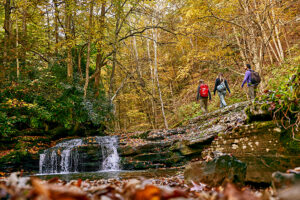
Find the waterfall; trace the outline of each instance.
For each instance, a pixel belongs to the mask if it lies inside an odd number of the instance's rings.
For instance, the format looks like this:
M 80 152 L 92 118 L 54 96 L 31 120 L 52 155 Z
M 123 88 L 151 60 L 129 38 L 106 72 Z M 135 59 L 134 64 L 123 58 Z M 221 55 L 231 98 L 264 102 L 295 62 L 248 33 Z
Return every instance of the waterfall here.
M 118 143 L 118 137 L 114 136 L 107 136 L 101 137 L 97 136 L 92 139 L 91 138 L 75 139 L 70 140 L 62 142 L 51 148 L 47 149 L 42 153 L 40 154 L 39 167 L 39 174 L 65 173 L 76 172 L 84 170 L 89 170 L 89 168 L 85 169 L 82 167 L 81 158 L 85 158 L 86 152 L 81 150 L 81 153 L 78 152 L 78 148 L 82 146 L 96 146 L 96 152 L 99 151 L 98 162 L 96 159 L 92 161 L 88 160 L 84 160 L 87 162 L 94 162 L 99 166 L 99 170 L 119 170 L 119 156 L 117 151 Z
M 45 153 L 40 154 L 39 168 L 39 172 L 40 174 L 47 173 L 62 173 L 75 172 L 78 170 L 77 168 L 79 160 L 77 149 L 77 147 L 82 145 L 83 144 L 82 139 L 73 139 L 58 144 L 54 147 L 48 149 L 43 152 Z
M 119 156 L 117 150 L 118 142 L 118 138 L 116 137 L 98 137 L 97 139 L 100 146 L 101 146 L 103 161 L 101 166 L 101 170 L 108 171 L 112 171 L 119 170 Z
M 42 174 L 43 172 L 43 165 L 45 158 L 45 154 L 40 154 L 39 167 L 39 173 Z

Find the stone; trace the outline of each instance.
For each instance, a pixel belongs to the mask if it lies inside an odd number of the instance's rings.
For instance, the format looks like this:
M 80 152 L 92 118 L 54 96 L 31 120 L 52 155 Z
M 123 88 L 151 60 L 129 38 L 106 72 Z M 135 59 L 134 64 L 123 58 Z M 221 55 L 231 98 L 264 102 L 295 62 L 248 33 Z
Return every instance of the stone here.
M 202 161 L 194 162 L 189 164 L 185 169 L 184 174 L 185 180 L 189 183 L 192 181 L 197 182 L 201 182 L 213 187 L 225 184 L 227 180 L 236 184 L 243 184 L 246 176 L 247 165 L 234 157 L 226 154 L 222 155 L 215 153 L 216 157 L 208 162 Z
M 272 181 L 272 173 L 276 171 L 286 171 L 287 169 L 296 167 L 300 165 L 299 152 L 300 154 L 299 142 L 292 141 L 289 135 L 285 133 L 283 134 L 278 132 L 276 123 L 269 121 L 265 121 L 261 122 L 254 122 L 249 125 L 244 125 L 236 129 L 234 133 L 229 133 L 223 136 L 223 138 L 218 138 L 212 142 L 209 148 L 205 149 L 202 153 L 202 158 L 217 150 L 223 153 L 232 155 L 243 162 L 247 164 L 246 182 L 262 183 L 266 183 L 270 184 Z M 219 143 L 222 144 L 220 149 Z
M 272 113 L 267 110 L 268 109 L 262 109 L 264 108 L 263 104 L 259 103 L 255 103 L 257 104 L 253 104 L 247 107 L 245 110 L 246 113 L 248 118 L 247 119 L 248 122 L 257 121 L 270 121 L 274 118 L 272 118 Z
M 296 184 L 289 188 L 282 190 L 281 189 L 278 193 L 278 196 L 280 200 L 300 200 L 300 184 Z
M 294 185 L 299 185 L 300 187 L 300 173 L 284 173 L 277 171 L 272 174 L 272 185 L 277 189 L 284 189 L 290 187 Z

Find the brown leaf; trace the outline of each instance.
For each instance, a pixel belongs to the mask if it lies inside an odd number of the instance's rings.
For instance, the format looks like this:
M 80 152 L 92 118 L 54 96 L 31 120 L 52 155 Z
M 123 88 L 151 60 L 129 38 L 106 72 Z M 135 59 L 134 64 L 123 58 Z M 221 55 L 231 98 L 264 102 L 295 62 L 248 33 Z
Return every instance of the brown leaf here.
M 49 181 L 48 179 L 48 183 L 58 183 L 59 182 L 59 178 L 58 177 L 55 177 L 51 178 Z
M 39 197 L 38 199 L 57 200 L 89 200 L 86 193 L 85 193 L 80 190 L 73 187 L 74 188 L 69 188 L 69 187 L 52 184 L 43 183 L 42 181 L 36 178 L 32 178 L 32 184 L 33 188 L 31 194 L 31 198 L 35 200 L 38 196 Z
M 177 189 L 175 189 L 171 191 L 165 191 L 163 190 L 161 197 L 162 195 L 162 199 L 166 200 L 174 198 L 182 197 L 187 198 L 188 196 L 186 192 L 186 191 L 181 190 Z
M 235 186 L 229 183 L 230 184 L 227 184 L 224 192 L 225 198 L 227 200 L 259 200 L 252 192 L 247 189 L 246 189 L 243 191 L 238 190 Z

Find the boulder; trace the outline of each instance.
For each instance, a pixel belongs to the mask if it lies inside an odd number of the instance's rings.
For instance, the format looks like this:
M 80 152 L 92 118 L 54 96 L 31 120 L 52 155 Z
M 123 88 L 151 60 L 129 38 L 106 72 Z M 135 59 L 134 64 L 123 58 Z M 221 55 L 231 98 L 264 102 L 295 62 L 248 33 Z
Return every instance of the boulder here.
M 197 182 L 202 182 L 207 184 L 211 186 L 216 186 L 221 185 L 228 181 L 232 182 L 236 184 L 243 184 L 246 176 L 246 171 L 247 165 L 237 159 L 233 156 L 225 154 L 219 154 L 213 159 L 207 162 L 203 161 L 194 162 L 189 164 L 186 168 L 184 174 L 185 179 L 188 183 L 192 181 Z
M 245 125 L 234 128 L 232 132 L 227 134 L 220 134 L 218 138 L 213 141 L 209 148 L 205 149 L 202 153 L 202 157 L 205 157 L 215 151 L 219 151 L 223 153 L 232 155 L 243 162 L 247 164 L 246 182 L 262 183 L 266 183 L 270 184 L 272 180 L 272 173 L 276 171 L 285 171 L 290 168 L 300 166 L 299 151 L 299 147 L 300 143 L 296 141 L 292 141 L 288 134 L 285 133 L 283 128 L 279 127 L 273 121 L 265 121 L 263 122 L 256 122 L 249 125 Z
M 295 185 L 299 185 L 300 187 L 300 172 L 296 173 L 284 173 L 277 171 L 272 174 L 272 185 L 277 189 L 284 189 Z
M 260 103 L 256 103 L 249 106 L 245 109 L 245 113 L 247 114 L 247 120 L 248 122 L 257 121 L 270 121 L 274 118 L 272 118 L 272 114 L 269 110 L 268 112 L 268 106 L 269 105 Z

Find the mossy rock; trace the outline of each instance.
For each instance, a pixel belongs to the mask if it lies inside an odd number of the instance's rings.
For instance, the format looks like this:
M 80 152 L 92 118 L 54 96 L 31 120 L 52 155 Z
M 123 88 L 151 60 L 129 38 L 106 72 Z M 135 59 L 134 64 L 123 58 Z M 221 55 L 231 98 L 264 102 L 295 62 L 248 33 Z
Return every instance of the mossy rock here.
M 268 111 L 267 107 L 262 104 L 253 104 L 245 108 L 245 110 L 244 110 L 247 116 L 247 122 L 250 123 L 254 121 L 269 121 L 273 119 L 272 117 L 272 113 Z
M 31 171 L 38 171 L 39 169 L 39 155 L 37 154 L 30 154 L 29 152 L 25 151 L 17 150 L 19 151 L 14 151 L 9 154 L 6 155 L 1 158 L 0 159 L 0 171 L 7 172 L 11 172 L 23 170 L 30 172 Z

